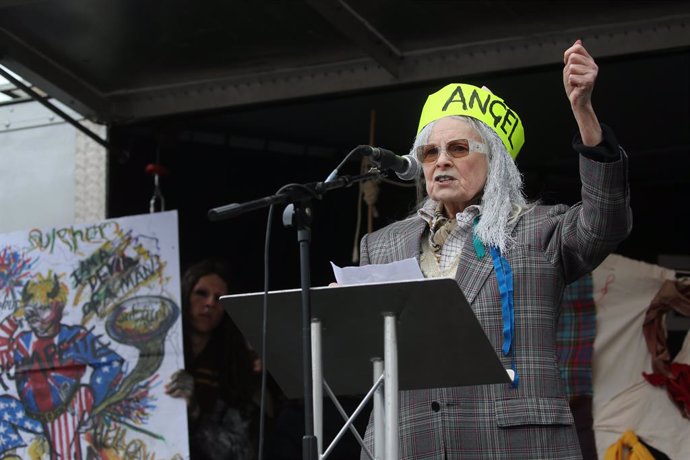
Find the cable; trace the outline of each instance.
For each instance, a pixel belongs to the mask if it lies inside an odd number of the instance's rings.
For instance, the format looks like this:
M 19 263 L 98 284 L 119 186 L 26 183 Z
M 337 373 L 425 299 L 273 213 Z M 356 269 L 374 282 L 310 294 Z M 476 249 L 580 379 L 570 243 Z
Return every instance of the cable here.
M 265 234 L 264 253 L 264 291 L 262 317 L 262 338 L 261 353 L 262 369 L 261 374 L 260 407 L 258 460 L 263 460 L 265 421 L 265 405 L 266 393 L 267 371 L 266 353 L 267 347 L 267 334 L 269 279 L 269 263 L 270 259 L 269 254 L 271 233 L 274 210 L 273 203 L 269 208 Z M 288 189 L 293 188 L 302 189 L 315 197 L 319 196 L 316 192 L 310 188 L 302 184 L 291 183 L 283 186 L 275 193 L 278 194 Z
M 277 195 L 289 189 L 293 188 L 297 189 L 301 189 L 309 194 L 314 198 L 318 198 L 319 194 L 313 189 L 303 184 L 295 183 L 290 183 L 281 187 L 276 193 Z
M 355 153 L 359 152 L 362 147 L 369 147 L 360 145 L 351 150 L 338 165 L 329 175 L 324 182 L 328 182 L 331 181 L 337 177 L 339 171 L 344 165 Z

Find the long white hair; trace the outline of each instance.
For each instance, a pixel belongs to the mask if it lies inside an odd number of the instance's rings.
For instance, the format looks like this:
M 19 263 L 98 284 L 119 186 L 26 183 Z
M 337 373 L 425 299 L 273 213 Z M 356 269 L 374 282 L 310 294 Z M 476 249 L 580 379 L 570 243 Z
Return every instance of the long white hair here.
M 477 237 L 487 246 L 493 246 L 499 248 L 504 255 L 515 241 L 507 227 L 531 207 L 527 202 L 523 192 L 523 183 L 522 176 L 503 143 L 495 132 L 483 122 L 471 117 L 461 116 L 451 116 L 451 118 L 466 122 L 477 131 L 488 148 L 488 176 L 484 188 L 480 193 L 481 218 L 475 229 Z M 410 154 L 414 155 L 418 147 L 427 143 L 436 120 L 425 126 L 415 139 Z M 417 178 L 418 201 L 419 208 L 431 198 L 426 197 L 426 188 L 423 174 Z

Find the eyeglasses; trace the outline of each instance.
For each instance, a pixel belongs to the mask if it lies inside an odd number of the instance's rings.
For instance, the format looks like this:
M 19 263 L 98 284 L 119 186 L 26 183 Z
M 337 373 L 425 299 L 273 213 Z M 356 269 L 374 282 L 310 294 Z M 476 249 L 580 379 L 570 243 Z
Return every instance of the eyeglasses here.
M 487 154 L 488 150 L 485 144 L 480 142 L 468 139 L 456 139 L 448 142 L 445 147 L 445 154 L 456 159 L 462 158 L 468 155 L 472 152 Z M 426 144 L 416 148 L 416 154 L 419 161 L 424 163 L 436 162 L 442 151 L 444 151 L 443 147 L 435 144 Z

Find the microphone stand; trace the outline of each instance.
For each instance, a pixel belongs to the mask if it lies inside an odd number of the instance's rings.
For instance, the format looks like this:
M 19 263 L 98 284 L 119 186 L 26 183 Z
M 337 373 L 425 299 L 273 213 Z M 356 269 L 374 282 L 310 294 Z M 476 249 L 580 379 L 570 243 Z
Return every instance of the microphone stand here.
M 305 434 L 302 440 L 302 460 L 318 460 L 320 456 L 314 430 L 311 339 L 310 255 L 312 208 L 311 203 L 313 198 L 320 198 L 325 193 L 335 189 L 344 188 L 360 182 L 381 177 L 382 173 L 375 168 L 366 173 L 354 176 L 342 176 L 330 181 L 305 184 L 290 184 L 281 188 L 278 193 L 240 204 L 234 203 L 209 210 L 208 215 L 210 221 L 218 221 L 235 217 L 246 212 L 276 204 L 290 203 L 285 209 L 283 215 L 283 225 L 297 228 L 297 239 L 300 249 L 301 299 L 302 313 L 302 339 L 305 428 Z

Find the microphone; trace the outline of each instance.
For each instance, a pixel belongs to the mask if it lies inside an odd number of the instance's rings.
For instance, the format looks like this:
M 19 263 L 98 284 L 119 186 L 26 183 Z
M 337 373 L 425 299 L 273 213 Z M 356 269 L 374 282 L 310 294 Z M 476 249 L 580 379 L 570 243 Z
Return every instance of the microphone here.
M 389 150 L 377 147 L 368 146 L 369 153 L 364 153 L 370 157 L 373 162 L 381 169 L 392 170 L 402 180 L 411 180 L 415 179 L 420 175 L 421 165 L 415 156 L 411 154 L 400 156 Z

